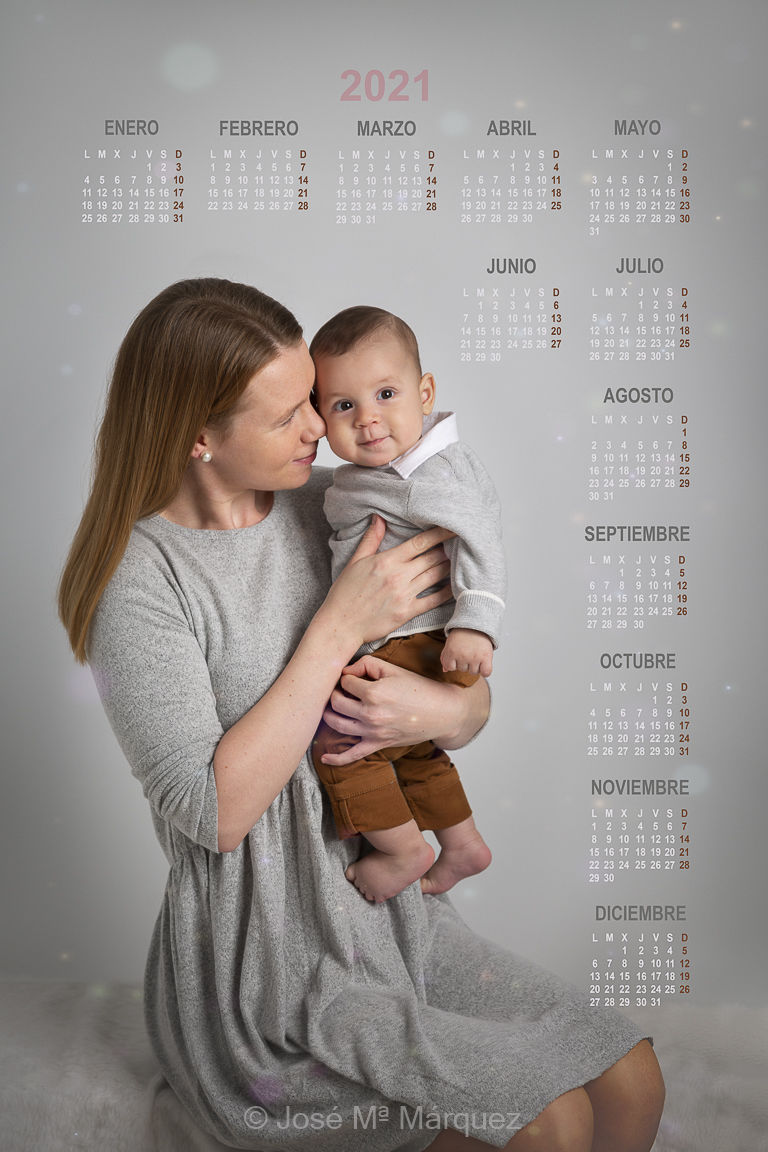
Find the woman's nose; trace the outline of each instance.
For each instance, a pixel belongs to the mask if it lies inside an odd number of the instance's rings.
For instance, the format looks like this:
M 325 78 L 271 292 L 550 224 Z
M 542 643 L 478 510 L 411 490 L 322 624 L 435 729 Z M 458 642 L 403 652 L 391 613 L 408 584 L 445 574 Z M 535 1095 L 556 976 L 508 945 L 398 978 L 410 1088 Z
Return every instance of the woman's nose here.
M 307 422 L 303 434 L 303 439 L 307 441 L 318 440 L 324 436 L 326 432 L 326 425 L 322 418 L 313 406 L 309 403 Z

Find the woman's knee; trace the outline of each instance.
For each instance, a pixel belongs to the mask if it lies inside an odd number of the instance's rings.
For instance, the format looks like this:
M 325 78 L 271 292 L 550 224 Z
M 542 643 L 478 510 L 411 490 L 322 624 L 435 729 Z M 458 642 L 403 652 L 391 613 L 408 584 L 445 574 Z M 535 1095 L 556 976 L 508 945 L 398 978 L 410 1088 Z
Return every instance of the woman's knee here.
M 559 1096 L 532 1121 L 518 1132 L 504 1147 L 512 1152 L 592 1152 L 593 1120 L 591 1103 L 584 1089 L 578 1088 Z M 487 1144 L 453 1129 L 442 1131 L 430 1146 L 429 1152 L 479 1152 L 488 1148 Z
M 578 1088 L 565 1093 L 554 1100 L 531 1122 L 522 1129 L 507 1145 L 511 1152 L 591 1152 L 593 1136 L 593 1114 L 590 1100 L 584 1089 Z
M 649 1042 L 644 1039 L 599 1077 L 584 1086 L 591 1102 L 594 1118 L 594 1152 L 646 1152 L 653 1144 L 663 1109 L 665 1094 L 664 1083 L 656 1057 Z

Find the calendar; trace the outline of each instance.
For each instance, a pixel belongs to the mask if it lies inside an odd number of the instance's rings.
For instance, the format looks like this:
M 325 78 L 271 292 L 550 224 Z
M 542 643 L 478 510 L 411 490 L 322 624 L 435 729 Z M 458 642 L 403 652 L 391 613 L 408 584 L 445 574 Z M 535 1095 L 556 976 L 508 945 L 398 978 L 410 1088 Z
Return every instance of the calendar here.
M 766 15 L 758 2 L 621 5 L 554 0 L 547 8 L 489 0 L 472 7 L 432 0 L 388 8 L 224 0 L 216 6 L 62 0 L 46 8 L 12 0 L 5 17 L 5 74 L 12 91 L 4 133 L 6 273 L 9 548 L 8 732 L 19 815 L 7 845 L 22 852 L 34 810 L 45 834 L 28 898 L 43 911 L 32 948 L 15 909 L 7 969 L 36 978 L 130 980 L 142 968 L 149 914 L 125 889 L 159 892 L 163 870 L 143 804 L 104 723 L 88 674 L 74 669 L 51 609 L 54 581 L 83 503 L 93 436 L 112 359 L 131 319 L 161 287 L 190 276 L 219 276 L 254 284 L 295 311 L 308 338 L 338 309 L 373 304 L 400 314 L 418 335 L 423 369 L 435 375 L 438 409 L 457 412 L 462 438 L 480 454 L 500 494 L 510 578 L 504 630 L 491 679 L 493 714 L 484 734 L 455 757 L 478 824 L 495 857 L 489 871 L 459 885 L 450 897 L 474 929 L 570 978 L 597 1007 L 627 1008 L 663 1032 L 667 1020 L 733 1002 L 765 1008 L 766 919 L 760 910 L 768 860 L 762 826 L 768 792 L 762 731 L 765 555 L 763 259 L 765 247 Z M 113 853 L 113 877 L 88 852 L 93 838 Z M 100 825 L 105 806 L 125 815 L 118 827 Z M 34 529 L 41 517 L 52 527 L 43 542 Z M 339 463 L 323 443 L 318 464 Z

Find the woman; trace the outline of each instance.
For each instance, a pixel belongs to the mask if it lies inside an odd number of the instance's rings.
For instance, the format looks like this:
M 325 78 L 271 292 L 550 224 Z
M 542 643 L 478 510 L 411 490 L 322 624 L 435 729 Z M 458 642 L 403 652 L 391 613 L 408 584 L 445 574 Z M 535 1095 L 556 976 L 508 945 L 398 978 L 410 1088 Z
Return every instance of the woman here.
M 201 1124 L 227 1145 L 260 1149 L 471 1149 L 491 1146 L 576 1152 L 640 1152 L 651 1146 L 661 1106 L 661 1081 L 651 1048 L 632 1024 L 616 1014 L 593 1014 L 573 988 L 469 932 L 446 897 L 424 897 L 416 884 L 385 904 L 369 904 L 344 877 L 357 843 L 338 839 L 305 751 L 322 714 L 334 729 L 362 739 L 340 762 L 382 746 L 428 737 L 455 748 L 481 727 L 488 706 L 484 682 L 468 690 L 426 681 L 368 657 L 342 672 L 359 645 L 415 615 L 414 598 L 447 574 L 438 528 L 378 555 L 384 525 L 375 521 L 346 570 L 331 588 L 322 495 L 331 473 L 311 468 L 324 426 L 310 403 L 314 371 L 298 323 L 286 309 L 254 289 L 220 280 L 192 280 L 167 288 L 138 315 L 120 348 L 98 443 L 93 489 L 60 583 L 60 610 L 77 658 L 90 660 L 107 714 L 149 802 L 171 872 L 147 961 L 145 1005 L 149 1034 L 167 1080 Z M 444 591 L 419 599 L 420 611 L 443 601 Z

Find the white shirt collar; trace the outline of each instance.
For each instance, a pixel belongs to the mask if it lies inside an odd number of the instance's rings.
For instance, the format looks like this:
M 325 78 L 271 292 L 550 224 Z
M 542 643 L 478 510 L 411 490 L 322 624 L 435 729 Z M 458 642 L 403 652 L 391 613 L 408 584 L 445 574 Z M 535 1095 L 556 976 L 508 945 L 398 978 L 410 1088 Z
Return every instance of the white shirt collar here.
M 407 479 L 421 464 L 447 447 L 459 441 L 456 415 L 451 412 L 438 412 L 424 417 L 422 436 L 413 447 L 390 462 L 389 467 L 393 468 L 402 478 Z

